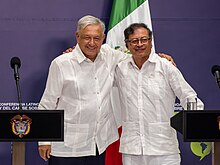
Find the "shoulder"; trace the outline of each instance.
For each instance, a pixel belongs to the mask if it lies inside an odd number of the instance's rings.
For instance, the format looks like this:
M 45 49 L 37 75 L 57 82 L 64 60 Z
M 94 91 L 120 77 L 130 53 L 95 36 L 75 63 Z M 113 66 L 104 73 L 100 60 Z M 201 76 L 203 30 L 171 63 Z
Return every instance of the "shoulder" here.
M 108 51 L 112 52 L 115 50 L 112 48 L 107 44 L 103 44 L 101 47 L 100 52 L 103 53 L 110 52 Z
M 176 68 L 172 63 L 165 58 L 161 58 L 158 54 L 154 53 L 153 56 L 154 54 L 154 58 L 158 66 L 162 67 L 163 68 L 167 68 L 171 67 L 172 68 Z
M 107 44 L 103 44 L 100 50 L 100 53 L 104 59 L 105 59 L 107 63 L 112 64 L 114 66 L 120 62 L 121 61 L 125 59 L 126 59 L 127 55 L 123 52 L 119 50 L 116 50 L 112 48 Z
M 121 67 L 119 68 L 127 66 L 129 62 L 130 63 L 132 59 L 132 56 L 127 56 L 126 59 L 123 60 L 118 63 L 118 67 Z
M 169 61 L 165 58 L 161 58 L 158 54 L 154 53 L 154 55 L 153 53 L 151 58 L 150 56 L 151 60 L 150 61 L 154 63 L 155 63 L 155 71 L 158 72 L 162 73 L 164 75 L 168 76 L 173 74 L 179 72 L 178 68 L 175 66 Z
M 130 62 L 131 64 L 132 59 L 131 55 L 130 57 L 128 57 L 124 60 L 118 63 L 116 67 L 116 72 L 125 72 L 123 71 L 128 70 L 129 66 Z
M 127 57 L 126 53 L 122 52 L 122 51 L 111 48 L 108 44 L 103 44 L 100 50 L 100 52 L 106 54 L 110 55 L 114 57 L 116 56 L 121 58 L 126 57 Z
M 69 53 L 62 54 L 56 57 L 51 63 L 51 64 L 55 64 L 60 65 L 63 63 L 70 61 L 72 58 L 73 60 L 74 54 L 73 56 L 73 52 L 69 52 Z

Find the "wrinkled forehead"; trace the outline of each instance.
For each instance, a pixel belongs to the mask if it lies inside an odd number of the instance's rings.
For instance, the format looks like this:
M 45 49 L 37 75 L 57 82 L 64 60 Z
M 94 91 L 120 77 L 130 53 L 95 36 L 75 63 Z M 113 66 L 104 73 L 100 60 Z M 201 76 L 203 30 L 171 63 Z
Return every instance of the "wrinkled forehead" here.
M 105 28 L 104 22 L 103 24 L 102 22 L 95 19 L 96 20 L 89 20 L 83 21 L 79 21 L 77 27 L 77 32 L 79 32 L 83 29 L 87 28 L 89 26 L 93 26 L 91 25 L 98 26 L 99 26 L 104 34 Z
M 104 34 L 102 27 L 100 24 L 88 24 L 80 28 L 78 32 L 80 33 L 78 34 L 87 33 L 95 33 Z
M 82 36 L 103 36 L 103 34 L 101 26 L 98 24 L 94 25 L 96 24 L 90 24 L 92 25 L 88 25 L 84 28 L 79 31 L 79 35 Z

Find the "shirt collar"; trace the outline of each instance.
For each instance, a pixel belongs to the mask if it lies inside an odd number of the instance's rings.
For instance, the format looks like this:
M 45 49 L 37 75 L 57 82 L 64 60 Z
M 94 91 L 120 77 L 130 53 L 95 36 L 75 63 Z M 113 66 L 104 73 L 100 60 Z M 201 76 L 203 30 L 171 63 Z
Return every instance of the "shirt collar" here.
M 83 53 L 78 44 L 77 44 L 74 50 L 75 50 L 73 54 L 75 55 L 73 56 L 76 56 L 78 62 L 81 63 L 84 61 L 90 60 L 83 54 Z M 97 56 L 95 61 L 99 59 L 99 57 L 102 61 L 104 59 L 103 54 L 103 53 L 102 49 L 101 49 Z
M 151 51 L 151 52 L 148 59 L 149 62 L 156 63 L 157 59 L 157 54 L 153 51 Z
M 78 62 L 81 63 L 85 60 L 86 60 L 86 57 L 85 56 L 81 50 L 78 44 L 77 44 L 73 52 L 73 55 L 76 56 Z
M 152 50 L 147 61 L 146 62 L 148 61 L 152 63 L 156 63 L 157 59 L 157 54 Z M 134 66 L 136 66 L 136 65 L 132 57 L 128 59 L 128 62 Z

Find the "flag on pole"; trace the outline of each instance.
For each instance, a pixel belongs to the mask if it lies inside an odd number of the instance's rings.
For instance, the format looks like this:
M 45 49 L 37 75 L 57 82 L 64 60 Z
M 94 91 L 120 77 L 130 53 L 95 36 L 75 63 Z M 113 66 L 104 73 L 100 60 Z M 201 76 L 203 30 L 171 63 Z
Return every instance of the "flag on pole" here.
M 148 0 L 114 0 L 113 3 L 108 30 L 106 42 L 108 44 L 113 48 L 118 49 L 124 52 L 127 52 L 127 49 L 125 45 L 124 38 L 124 31 L 130 24 L 135 23 L 145 23 L 152 31 L 152 28 L 150 12 Z M 119 152 L 119 141 L 116 141 L 116 142 L 112 144 L 107 148 L 106 155 L 106 165 L 122 165 L 122 158 L 120 153 Z M 114 89 L 112 94 L 112 98 L 114 101 L 113 109 L 118 125 L 120 125 L 121 114 L 120 113 L 120 107 L 118 95 L 118 91 Z M 121 128 L 119 128 L 119 135 L 121 132 Z
M 126 49 L 124 39 L 124 30 L 132 23 L 145 23 L 152 31 L 152 26 L 150 13 L 149 4 L 148 0 L 114 0 L 113 2 L 111 14 L 110 19 L 107 36 L 106 42 L 113 48 L 117 49 L 120 48 L 120 50 L 125 51 Z

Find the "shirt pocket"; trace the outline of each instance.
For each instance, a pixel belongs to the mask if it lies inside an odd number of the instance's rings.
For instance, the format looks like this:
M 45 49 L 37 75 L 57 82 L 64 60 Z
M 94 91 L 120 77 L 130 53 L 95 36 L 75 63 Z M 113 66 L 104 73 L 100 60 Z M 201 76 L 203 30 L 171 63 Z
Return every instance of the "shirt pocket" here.
M 125 93 L 125 96 L 130 97 L 131 95 L 131 79 L 127 78 L 120 78 L 119 83 L 120 83 L 120 87 L 123 93 Z
M 140 136 L 139 128 L 138 130 L 139 124 L 135 122 L 124 122 L 123 120 L 122 125 L 122 133 L 120 141 L 121 145 L 127 145 L 135 143 L 138 143 L 137 137 L 138 137 L 139 134 Z
M 89 124 L 74 124 L 66 123 L 64 129 L 64 145 L 68 147 L 74 147 L 78 148 L 83 147 L 87 145 L 89 129 Z
M 61 97 L 63 98 L 60 98 L 57 109 L 64 109 L 64 114 L 66 122 L 67 121 L 75 121 L 73 122 L 77 123 L 79 119 L 81 114 L 80 103 L 79 101 L 65 97 Z
M 163 146 L 164 144 L 164 146 L 171 145 L 173 140 L 171 139 L 174 138 L 173 135 L 170 125 L 170 123 L 168 122 L 161 122 L 159 123 L 149 123 L 149 132 L 150 140 L 152 144 L 159 144 Z
M 158 72 L 155 73 L 150 75 L 144 78 L 143 84 L 144 88 L 145 90 L 146 88 L 146 95 L 150 98 L 155 99 L 153 100 L 164 99 L 165 95 L 166 85 L 165 87 L 166 83 L 164 77 Z

